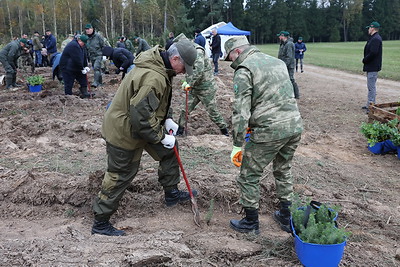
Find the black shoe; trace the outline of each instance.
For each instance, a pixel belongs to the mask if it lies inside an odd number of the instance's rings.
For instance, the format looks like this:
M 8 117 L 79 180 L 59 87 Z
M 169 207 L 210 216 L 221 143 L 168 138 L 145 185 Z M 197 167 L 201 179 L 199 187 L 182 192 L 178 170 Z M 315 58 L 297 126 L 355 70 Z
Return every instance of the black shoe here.
M 87 93 L 89 94 L 81 94 L 80 97 L 81 99 L 92 98 L 95 96 L 95 93 L 90 93 L 92 94 Z
M 227 128 L 223 128 L 225 129 L 220 129 L 221 133 L 226 136 L 229 136 L 229 132 Z
M 301 74 L 302 73 L 305 71 L 301 70 Z
M 240 220 L 230 220 L 230 226 L 232 229 L 241 233 L 250 233 L 252 232 L 258 235 L 260 233 L 259 229 L 258 210 L 254 209 L 245 209 L 246 215 L 247 216 Z
M 289 207 L 290 207 L 291 203 L 292 202 L 287 201 L 284 201 L 280 202 L 280 209 L 279 211 L 275 211 L 273 215 L 274 220 L 278 223 L 281 229 L 286 232 L 291 233 L 290 220 L 291 215 Z
M 172 189 L 174 190 L 166 191 L 165 192 L 165 202 L 168 207 L 170 207 L 182 202 L 186 202 L 186 201 L 190 200 L 190 196 L 189 192 L 183 191 L 178 190 L 180 189 Z M 192 193 L 195 198 L 198 194 L 196 190 L 192 190 Z
M 369 110 L 368 109 L 368 107 L 366 106 L 362 106 L 361 109 Z
M 126 235 L 125 231 L 116 229 L 112 225 L 109 221 L 100 221 L 94 220 L 94 224 L 93 224 L 91 233 L 94 234 L 98 234 L 110 236 L 122 236 Z
M 15 83 L 13 83 L 12 86 L 15 87 L 21 87 L 22 85 Z
M 179 126 L 176 134 L 178 136 L 183 136 L 184 134 L 184 130 L 185 128 L 181 126 Z

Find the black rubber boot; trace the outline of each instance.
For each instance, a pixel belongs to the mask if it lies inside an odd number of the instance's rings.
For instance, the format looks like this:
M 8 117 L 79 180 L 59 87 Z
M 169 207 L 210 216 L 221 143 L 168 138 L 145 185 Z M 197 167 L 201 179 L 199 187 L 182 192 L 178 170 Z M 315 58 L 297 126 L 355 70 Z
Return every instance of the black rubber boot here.
M 92 227 L 92 234 L 98 234 L 110 236 L 122 236 L 126 235 L 125 231 L 116 229 L 112 225 L 109 221 L 100 221 L 94 220 L 94 223 Z
M 80 90 L 81 93 L 80 96 L 81 99 L 88 98 L 90 98 L 94 96 L 96 94 L 92 93 L 88 93 L 87 87 L 81 87 Z
M 230 220 L 230 227 L 236 231 L 240 232 L 241 233 L 249 233 L 253 232 L 258 235 L 260 233 L 259 230 L 259 226 L 258 211 L 257 209 L 245 208 L 245 211 L 246 215 L 243 219 L 239 220 Z
M 289 208 L 291 204 L 291 202 L 287 201 L 284 201 L 280 202 L 280 210 L 274 212 L 273 217 L 275 221 L 279 224 L 281 229 L 286 232 L 291 233 L 290 220 L 291 214 Z
M 225 129 L 220 129 L 221 133 L 226 136 L 229 136 L 229 132 L 227 128 L 223 128 Z
M 7 75 L 5 79 L 6 85 L 6 89 L 12 89 L 13 87 L 12 82 L 13 84 L 13 76 Z
M 180 189 L 175 188 L 174 189 L 165 191 L 165 202 L 168 207 L 170 207 L 182 202 L 186 202 L 186 201 L 190 200 L 190 196 L 189 192 L 178 190 Z M 192 189 L 193 196 L 196 197 L 198 194 L 196 190 Z
M 21 87 L 21 85 L 16 83 L 16 74 L 14 74 L 13 77 L 12 82 L 12 86 L 15 87 Z

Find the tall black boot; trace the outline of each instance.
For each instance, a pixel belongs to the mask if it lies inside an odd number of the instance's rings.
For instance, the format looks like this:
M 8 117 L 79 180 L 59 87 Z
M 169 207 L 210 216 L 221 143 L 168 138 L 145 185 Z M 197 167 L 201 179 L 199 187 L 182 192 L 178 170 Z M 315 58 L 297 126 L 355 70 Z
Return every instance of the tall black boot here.
M 12 82 L 12 86 L 15 87 L 21 87 L 21 85 L 16 83 L 16 78 L 17 80 L 16 76 L 16 72 L 15 74 L 13 74 Z
M 5 78 L 6 85 L 6 89 L 12 89 L 13 87 L 13 75 L 9 75 L 7 74 Z
M 96 94 L 92 93 L 88 93 L 88 91 L 87 87 L 81 87 L 79 88 L 81 93 L 80 98 L 84 99 L 85 98 L 90 98 L 94 96 Z
M 286 232 L 291 233 L 290 220 L 291 215 L 290 210 L 289 208 L 292 203 L 289 201 L 281 201 L 280 204 L 280 210 L 274 212 L 273 217 L 275 221 L 279 224 L 281 229 Z
M 98 234 L 112 236 L 123 236 L 127 233 L 124 232 L 126 231 L 115 229 L 109 221 L 100 221 L 94 220 L 94 223 L 92 227 L 92 234 Z
M 258 210 L 253 208 L 245 208 L 245 211 L 246 215 L 243 219 L 239 220 L 230 220 L 230 227 L 236 231 L 243 233 L 248 233 L 253 232 L 258 235 L 259 233 L 259 227 Z

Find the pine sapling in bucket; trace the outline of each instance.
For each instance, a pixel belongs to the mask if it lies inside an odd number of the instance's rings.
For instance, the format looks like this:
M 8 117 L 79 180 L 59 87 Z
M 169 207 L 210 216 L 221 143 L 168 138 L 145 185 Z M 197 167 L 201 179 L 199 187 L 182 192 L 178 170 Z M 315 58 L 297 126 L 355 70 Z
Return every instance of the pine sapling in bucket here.
M 43 82 L 44 84 L 44 80 L 43 76 L 39 75 L 35 75 L 27 78 L 27 81 L 30 92 L 37 92 L 41 91 L 42 87 Z

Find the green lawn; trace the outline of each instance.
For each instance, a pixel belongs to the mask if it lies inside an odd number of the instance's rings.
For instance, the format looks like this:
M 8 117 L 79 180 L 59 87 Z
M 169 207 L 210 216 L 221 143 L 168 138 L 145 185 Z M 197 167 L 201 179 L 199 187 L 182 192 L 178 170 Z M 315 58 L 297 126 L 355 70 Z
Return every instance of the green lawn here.
M 343 42 L 339 43 L 306 43 L 307 49 L 304 58 L 304 63 L 347 71 L 361 74 L 363 65 L 361 61 L 363 57 L 363 51 L 366 42 L 348 42 L 346 43 Z M 400 41 L 383 41 L 383 57 L 382 70 L 379 74 L 379 78 L 385 78 L 400 81 Z M 265 45 L 256 45 L 263 52 L 273 56 L 278 56 L 279 44 L 269 44 Z

